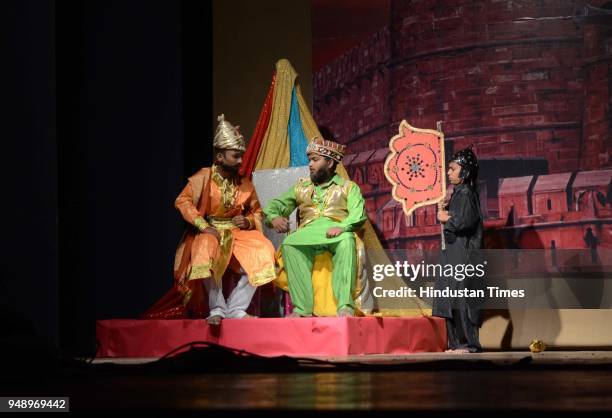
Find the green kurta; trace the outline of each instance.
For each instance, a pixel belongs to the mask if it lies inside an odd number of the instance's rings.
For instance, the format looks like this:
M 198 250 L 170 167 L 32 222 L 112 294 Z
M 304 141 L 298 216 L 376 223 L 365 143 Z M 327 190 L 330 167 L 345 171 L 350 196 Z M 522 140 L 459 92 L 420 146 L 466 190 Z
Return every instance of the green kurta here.
M 295 186 L 278 198 L 272 200 L 264 210 L 267 225 L 271 225 L 273 219 L 280 216 L 287 217 L 298 207 L 300 216 L 299 227 L 283 241 L 281 249 L 288 279 L 289 289 L 294 306 L 294 311 L 304 316 L 312 315 L 313 306 L 312 267 L 314 258 L 317 254 L 327 251 L 332 253 L 333 270 L 332 275 L 332 286 L 337 302 L 338 310 L 347 309 L 354 310 L 352 295 L 357 263 L 354 237 L 353 233 L 361 228 L 366 219 L 363 197 L 357 184 L 343 179 L 336 174 L 332 179 L 322 185 L 314 185 L 310 179 L 301 179 Z M 340 227 L 345 231 L 333 238 L 327 238 L 326 233 L 331 227 Z
M 299 245 L 327 244 L 341 240 L 342 234 L 334 238 L 326 238 L 326 232 L 330 227 L 341 227 L 346 232 L 356 232 L 365 224 L 366 216 L 363 197 L 357 183 L 345 180 L 336 174 L 326 183 L 319 185 L 314 185 L 310 179 L 304 179 L 278 198 L 272 200 L 264 210 L 266 224 L 270 226 L 273 219 L 280 216 L 287 218 L 298 206 L 301 212 L 307 211 L 307 214 L 302 213 L 298 229 L 285 239 L 284 244 Z

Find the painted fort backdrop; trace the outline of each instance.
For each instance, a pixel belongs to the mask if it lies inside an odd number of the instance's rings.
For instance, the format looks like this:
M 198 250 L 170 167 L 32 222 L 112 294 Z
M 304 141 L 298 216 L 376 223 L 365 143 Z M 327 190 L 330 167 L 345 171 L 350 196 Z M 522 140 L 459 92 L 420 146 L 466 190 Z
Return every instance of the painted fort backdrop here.
M 419 128 L 434 128 L 440 120 L 446 139 L 446 155 L 473 143 L 481 165 L 480 197 L 485 218 L 487 248 L 612 248 L 612 168 L 611 151 L 612 47 L 612 2 L 594 1 L 587 5 L 565 0 L 533 1 L 409 1 L 395 0 L 379 2 L 385 23 L 351 49 L 325 63 L 319 63 L 313 75 L 314 115 L 319 125 L 328 128 L 338 141 L 349 146 L 345 164 L 352 178 L 360 185 L 366 198 L 368 215 L 387 248 L 438 248 L 440 235 L 434 206 L 423 207 L 407 218 L 392 197 L 383 170 L 389 139 L 395 134 L 402 119 Z M 313 56 L 324 56 L 325 43 L 314 41 Z M 318 2 L 314 0 L 312 17 L 316 17 Z

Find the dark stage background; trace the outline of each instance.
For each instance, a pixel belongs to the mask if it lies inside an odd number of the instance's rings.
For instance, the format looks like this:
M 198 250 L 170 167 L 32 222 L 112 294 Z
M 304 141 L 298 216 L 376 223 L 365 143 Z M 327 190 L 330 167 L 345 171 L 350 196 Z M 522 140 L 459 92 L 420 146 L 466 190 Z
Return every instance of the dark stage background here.
M 16 0 L 1 3 L 2 99 L 2 182 L 4 190 L 0 288 L 0 332 L 6 349 L 40 344 L 59 345 L 66 353 L 93 354 L 95 346 L 95 319 L 114 317 L 136 317 L 170 285 L 174 250 L 182 230 L 182 222 L 172 203 L 189 175 L 210 162 L 211 44 L 211 3 L 204 1 L 101 1 L 73 2 L 34 0 Z
M 171 286 L 174 252 L 183 230 L 183 222 L 173 204 L 189 175 L 211 163 L 211 140 L 218 113 L 224 113 L 249 139 L 270 84 L 276 61 L 288 57 L 300 75 L 304 96 L 311 102 L 311 65 L 310 0 L 269 0 L 260 5 L 250 1 L 165 0 L 91 1 L 13 0 L 0 4 L 2 70 L 2 174 L 5 197 L 2 206 L 3 231 L 0 284 L 0 335 L 8 354 L 22 352 L 24 348 L 58 347 L 66 354 L 93 355 L 95 351 L 95 323 L 96 319 L 137 317 Z

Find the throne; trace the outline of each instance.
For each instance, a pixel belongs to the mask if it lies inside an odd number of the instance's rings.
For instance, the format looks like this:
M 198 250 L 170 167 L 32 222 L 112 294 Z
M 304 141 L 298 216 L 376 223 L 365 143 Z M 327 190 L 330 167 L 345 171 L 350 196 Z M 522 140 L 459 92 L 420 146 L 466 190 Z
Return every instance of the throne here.
M 295 185 L 300 178 L 309 177 L 309 171 L 307 166 L 278 169 L 257 170 L 253 172 L 252 178 L 262 207 L 266 206 L 268 202 Z M 314 293 L 314 300 L 313 315 L 318 316 L 336 316 L 337 304 L 333 293 L 331 281 L 332 273 L 332 260 L 331 253 L 326 252 L 316 256 L 313 264 L 312 281 Z M 355 314 L 362 316 L 370 313 L 373 309 L 374 302 L 369 291 L 365 265 L 365 252 L 363 242 L 363 237 L 359 233 L 355 233 L 358 267 L 356 282 L 353 287 L 353 297 L 355 304 Z M 280 245 L 287 234 L 280 234 L 264 225 L 264 232 L 278 250 L 276 254 L 277 263 L 279 268 L 275 285 L 284 291 L 285 300 L 289 300 L 287 276 L 283 266 L 280 250 Z M 290 229 L 295 230 L 299 225 L 299 216 L 296 209 L 290 216 Z M 290 303 L 285 303 L 285 315 L 291 307 Z

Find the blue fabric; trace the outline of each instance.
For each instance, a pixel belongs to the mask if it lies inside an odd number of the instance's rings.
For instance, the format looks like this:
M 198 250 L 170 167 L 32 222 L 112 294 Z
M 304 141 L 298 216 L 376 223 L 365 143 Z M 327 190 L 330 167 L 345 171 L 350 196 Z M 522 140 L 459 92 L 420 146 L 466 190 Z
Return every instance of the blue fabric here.
M 290 166 L 292 167 L 308 165 L 308 159 L 306 154 L 306 150 L 308 142 L 303 131 L 300 115 L 295 86 L 293 87 L 290 112 L 288 130 L 290 154 Z

